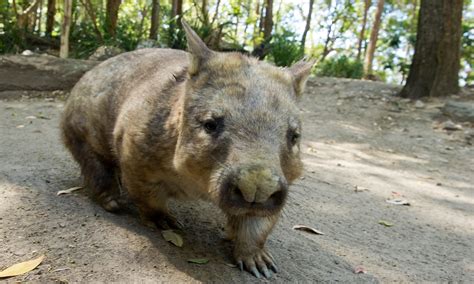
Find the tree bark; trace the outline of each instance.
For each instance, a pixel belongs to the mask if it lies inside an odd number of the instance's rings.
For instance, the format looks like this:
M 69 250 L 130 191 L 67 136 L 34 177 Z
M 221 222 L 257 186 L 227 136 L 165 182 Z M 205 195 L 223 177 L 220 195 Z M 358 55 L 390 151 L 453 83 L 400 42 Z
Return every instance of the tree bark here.
M 151 24 L 149 38 L 153 40 L 157 40 L 158 38 L 160 23 L 160 16 L 161 8 L 159 0 L 152 0 L 152 7 L 151 20 Z
M 310 0 L 309 5 L 309 10 L 304 31 L 302 36 L 301 45 L 301 49 L 304 51 L 306 40 L 307 34 L 310 28 L 313 9 L 314 0 Z
M 107 0 L 106 9 L 106 17 L 105 21 L 106 29 L 107 32 L 110 37 L 114 38 L 116 34 L 116 30 L 118 19 L 118 15 L 119 9 L 121 2 L 121 0 Z
M 47 12 L 46 27 L 45 32 L 47 36 L 51 36 L 54 26 L 55 20 L 54 20 L 56 12 L 56 0 L 48 0 L 47 7 Z
M 81 2 L 85 8 L 88 15 L 93 24 L 94 28 L 94 32 L 95 32 L 98 39 L 101 43 L 103 40 L 102 33 L 101 33 L 97 24 L 97 19 L 93 5 L 91 1 L 92 0 L 81 0 Z
M 13 0 L 12 3 L 15 14 L 17 21 L 16 23 L 18 28 L 22 34 L 26 31 L 31 27 L 31 21 L 30 17 L 32 13 L 36 13 L 37 7 L 39 3 L 39 1 L 38 0 L 34 0 L 33 3 L 21 12 L 18 11 L 17 5 L 15 0 Z M 21 36 L 24 37 L 23 35 Z
M 182 10 L 183 4 L 183 0 L 171 0 L 172 2 L 171 17 L 172 19 L 170 23 L 169 29 L 170 39 L 169 46 L 173 48 L 178 48 L 179 46 L 178 42 L 176 40 L 176 33 L 175 31 L 177 27 L 181 27 Z
M 60 53 L 60 57 L 63 58 L 67 58 L 69 54 L 69 37 L 71 21 L 72 11 L 72 0 L 64 0 L 64 13 L 62 25 L 61 30 Z
M 204 25 L 207 26 L 209 25 L 209 21 L 208 6 L 208 1 L 206 0 L 202 0 L 201 12 L 203 19 Z
M 270 43 L 273 26 L 273 0 L 265 0 L 265 16 L 263 20 L 263 37 L 264 37 L 263 41 L 259 45 L 255 47 L 252 53 L 252 55 L 257 57 L 260 59 L 264 59 L 264 58 L 267 54 L 269 52 L 268 47 L 269 43 Z
M 211 22 L 210 25 L 212 27 L 216 20 L 217 20 L 219 12 L 220 0 L 217 0 L 215 11 L 215 13 L 214 14 Z
M 412 62 L 406 84 L 402 90 L 400 96 L 413 99 L 424 97 L 434 97 L 445 96 L 459 92 L 459 80 L 458 75 L 460 67 L 461 40 L 462 32 L 462 16 L 463 0 L 422 0 L 420 8 L 414 57 Z
M 358 41 L 357 60 L 360 60 L 362 52 L 362 47 L 365 37 L 365 32 L 367 23 L 367 19 L 368 11 L 371 5 L 371 0 L 365 0 L 364 7 L 364 11 L 363 15 L 362 26 L 359 36 Z
M 271 37 L 273 26 L 273 0 L 266 0 L 265 11 L 264 30 L 264 40 L 266 41 Z
M 364 76 L 367 78 L 372 75 L 373 67 L 373 60 L 377 43 L 378 37 L 381 21 L 384 5 L 384 0 L 379 0 L 376 9 L 374 23 L 371 32 L 370 39 L 365 58 L 364 65 Z

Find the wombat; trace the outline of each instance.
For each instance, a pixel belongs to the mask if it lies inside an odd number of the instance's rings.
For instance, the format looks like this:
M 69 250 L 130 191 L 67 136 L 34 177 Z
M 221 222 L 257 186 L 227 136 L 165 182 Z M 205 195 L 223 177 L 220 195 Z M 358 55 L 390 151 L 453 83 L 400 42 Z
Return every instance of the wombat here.
M 212 201 L 220 207 L 228 220 L 227 229 L 228 237 L 234 241 L 234 257 L 241 270 L 245 269 L 257 277 L 270 277 L 271 271 L 278 272 L 274 259 L 265 247 L 266 239 L 280 215 L 288 194 L 288 187 L 302 172 L 300 154 L 301 124 L 296 102 L 302 93 L 313 63 L 303 60 L 288 68 L 280 68 L 239 53 L 223 53 L 210 50 L 190 27 L 183 21 L 189 52 L 167 49 L 144 49 L 122 54 L 104 62 L 85 74 L 73 89 L 65 107 L 61 123 L 62 136 L 64 143 L 80 166 L 87 187 L 91 189 L 99 203 L 108 211 L 118 211 L 122 205 L 120 188 L 124 188 L 144 219 L 151 221 L 161 228 L 177 227 L 176 219 L 169 213 L 167 202 L 169 198 L 198 198 Z

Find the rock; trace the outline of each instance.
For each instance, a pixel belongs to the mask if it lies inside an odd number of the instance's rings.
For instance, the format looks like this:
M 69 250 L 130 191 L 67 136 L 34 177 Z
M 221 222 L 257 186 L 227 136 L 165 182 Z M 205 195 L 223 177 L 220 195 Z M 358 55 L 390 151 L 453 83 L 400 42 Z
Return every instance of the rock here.
M 455 120 L 463 122 L 473 122 L 474 124 L 474 102 L 472 101 L 458 102 L 460 101 L 448 101 L 441 110 L 443 114 L 444 114 Z
M 125 51 L 120 48 L 112 46 L 101 46 L 87 59 L 92 60 L 99 61 L 103 61 L 107 59 L 118 55 L 124 52 Z
M 445 130 L 454 131 L 461 130 L 462 128 L 462 126 L 458 124 L 453 123 L 451 120 L 447 120 L 442 124 L 442 128 Z
M 94 61 L 70 59 L 64 59 L 44 54 L 42 55 L 34 54 L 29 56 L 19 55 L 12 55 L 0 56 L 0 92 L 5 93 L 10 93 L 13 91 L 42 91 L 65 90 L 70 90 L 81 77 L 87 71 L 99 63 Z
M 34 55 L 35 53 L 30 50 L 24 50 L 21 54 L 21 55 L 28 56 Z
M 422 101 L 418 100 L 415 102 L 415 108 L 420 109 L 424 108 L 425 106 L 425 105 Z

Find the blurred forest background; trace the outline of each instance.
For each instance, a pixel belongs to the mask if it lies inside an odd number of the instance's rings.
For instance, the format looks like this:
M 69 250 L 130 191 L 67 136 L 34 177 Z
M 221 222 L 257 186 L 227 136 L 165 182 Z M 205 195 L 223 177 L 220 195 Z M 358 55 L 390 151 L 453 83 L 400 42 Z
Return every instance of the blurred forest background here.
M 244 52 L 271 61 L 280 66 L 286 66 L 302 58 L 304 54 L 317 60 L 316 74 L 324 76 L 373 79 L 399 84 L 406 83 L 415 48 L 420 0 L 259 0 L 40 0 L 0 0 L 0 53 L 20 53 L 25 50 L 67 57 L 87 59 L 101 46 L 113 47 L 117 53 L 145 47 L 167 47 L 185 49 L 184 35 L 179 26 L 180 18 L 185 18 L 210 47 L 216 50 Z M 460 1 L 462 9 L 462 26 L 459 83 L 464 86 L 474 84 L 474 3 L 470 0 Z M 61 32 L 69 35 L 61 41 Z M 66 49 L 60 52 L 61 45 L 67 45 Z

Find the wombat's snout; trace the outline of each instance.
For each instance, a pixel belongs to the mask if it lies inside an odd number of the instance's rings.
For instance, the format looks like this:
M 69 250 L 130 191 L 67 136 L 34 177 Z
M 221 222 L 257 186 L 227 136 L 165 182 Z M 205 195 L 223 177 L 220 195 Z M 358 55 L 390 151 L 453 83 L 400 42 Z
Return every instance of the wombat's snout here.
M 228 180 L 224 194 L 226 195 L 224 198 L 231 207 L 244 209 L 245 208 L 258 211 L 259 210 L 273 211 L 281 208 L 285 201 L 287 195 L 288 187 L 286 180 L 268 168 L 263 166 L 252 166 L 248 167 L 242 167 L 236 170 Z

